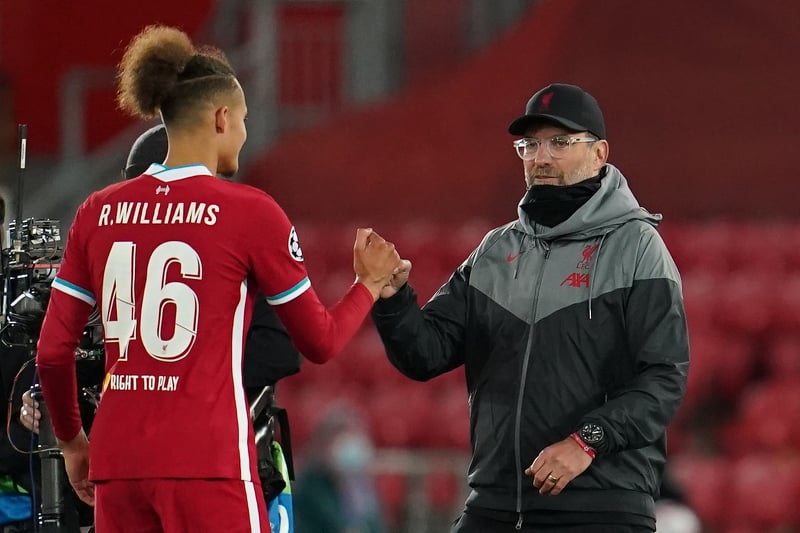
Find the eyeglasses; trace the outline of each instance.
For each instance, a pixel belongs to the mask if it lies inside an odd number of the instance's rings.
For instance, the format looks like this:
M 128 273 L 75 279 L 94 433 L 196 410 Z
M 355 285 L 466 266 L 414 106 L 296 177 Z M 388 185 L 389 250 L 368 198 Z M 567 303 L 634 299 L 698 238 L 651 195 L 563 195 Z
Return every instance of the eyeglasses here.
M 555 159 L 565 157 L 571 146 L 576 143 L 590 143 L 595 142 L 599 139 L 593 138 L 588 138 L 558 135 L 542 140 L 534 138 L 524 138 L 513 141 L 513 145 L 519 157 L 526 161 L 535 160 L 541 144 L 545 145 L 550 156 Z

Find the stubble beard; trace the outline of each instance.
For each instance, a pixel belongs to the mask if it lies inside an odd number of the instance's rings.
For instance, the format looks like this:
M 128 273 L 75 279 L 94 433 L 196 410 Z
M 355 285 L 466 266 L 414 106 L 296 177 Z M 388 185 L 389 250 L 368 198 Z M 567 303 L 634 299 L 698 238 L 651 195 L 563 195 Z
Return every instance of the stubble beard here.
M 532 182 L 535 176 L 543 177 L 556 178 L 558 182 L 551 184 L 557 186 L 565 186 L 572 185 L 593 177 L 597 174 L 592 170 L 591 160 L 588 156 L 581 166 L 577 168 L 572 172 L 566 174 L 554 167 L 549 167 L 545 166 L 539 167 L 533 167 L 530 171 L 525 173 L 525 180 L 528 188 L 539 185 Z

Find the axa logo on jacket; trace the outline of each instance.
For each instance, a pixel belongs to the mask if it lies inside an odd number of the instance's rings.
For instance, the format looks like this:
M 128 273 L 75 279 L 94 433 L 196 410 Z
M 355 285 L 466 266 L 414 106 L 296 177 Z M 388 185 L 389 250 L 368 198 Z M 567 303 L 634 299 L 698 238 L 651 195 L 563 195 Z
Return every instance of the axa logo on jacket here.
M 590 279 L 589 274 L 585 273 L 577 273 L 575 272 L 570 274 L 561 282 L 560 286 L 567 286 L 576 288 L 585 287 L 589 287 Z

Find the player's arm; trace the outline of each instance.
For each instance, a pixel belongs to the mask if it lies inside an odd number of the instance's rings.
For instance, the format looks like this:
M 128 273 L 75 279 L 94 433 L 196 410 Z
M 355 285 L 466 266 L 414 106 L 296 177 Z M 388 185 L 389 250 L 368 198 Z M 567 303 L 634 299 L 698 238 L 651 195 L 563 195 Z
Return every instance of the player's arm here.
M 359 228 L 353 250 L 356 281 L 336 304 L 328 308 L 323 305 L 313 289 L 304 266 L 303 256 L 295 230 L 281 208 L 267 197 L 253 227 L 269 227 L 273 229 L 265 237 L 265 243 L 252 252 L 256 279 L 269 304 L 273 306 L 296 346 L 305 357 L 314 363 L 323 363 L 337 354 L 356 332 L 383 288 L 389 281 L 393 272 L 400 265 L 400 258 L 393 246 L 371 230 Z
M 328 309 L 324 306 L 310 285 L 296 297 L 276 305 L 276 311 L 299 350 L 312 362 L 324 363 L 338 353 L 357 331 L 383 288 L 388 282 L 394 269 L 399 265 L 400 259 L 392 244 L 387 242 L 371 230 L 359 229 L 354 247 L 354 269 L 356 273 L 356 281 L 339 301 Z M 266 298 L 269 303 L 276 303 L 274 298 Z
M 352 285 L 342 298 L 333 306 L 326 308 L 320 301 L 316 293 L 311 287 L 295 299 L 275 307 L 277 313 L 299 351 L 309 360 L 315 363 L 325 363 L 338 353 L 357 331 L 371 308 L 374 301 L 371 294 L 362 284 L 357 283 Z
M 77 382 L 75 358 L 75 351 L 96 299 L 90 290 L 88 264 L 85 258 L 83 239 L 80 229 L 88 200 L 78 210 L 70 230 L 61 268 L 52 285 L 50 297 L 38 342 L 36 363 L 42 390 L 56 437 L 63 441 L 69 441 L 81 432 L 81 422 L 77 399 Z
M 90 293 L 56 277 L 41 332 L 36 357 L 39 379 L 55 434 L 61 441 L 69 441 L 77 435 L 82 427 L 76 394 L 77 382 L 75 358 L 74 354 L 94 303 Z M 82 291 L 82 297 L 76 297 L 74 293 Z
M 458 367 L 464 363 L 464 341 L 466 334 L 466 316 L 468 280 L 472 267 L 463 264 L 421 310 L 418 304 L 417 295 L 412 286 L 407 284 L 389 298 L 378 300 L 372 312 L 372 317 L 385 349 L 388 358 L 392 365 L 409 378 L 420 381 L 426 381 Z

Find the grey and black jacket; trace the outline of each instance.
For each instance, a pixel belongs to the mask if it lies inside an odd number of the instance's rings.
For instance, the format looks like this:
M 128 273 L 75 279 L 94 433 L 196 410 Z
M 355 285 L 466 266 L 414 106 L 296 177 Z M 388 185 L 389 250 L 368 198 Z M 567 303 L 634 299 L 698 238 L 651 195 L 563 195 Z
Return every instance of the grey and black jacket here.
M 518 220 L 491 231 L 421 311 L 408 284 L 397 295 L 377 303 L 372 314 L 391 363 L 409 378 L 425 381 L 464 364 L 470 410 L 470 435 L 473 454 L 469 469 L 467 506 L 522 514 L 546 510 L 620 512 L 652 517 L 666 454 L 665 429 L 685 394 L 689 358 L 688 337 L 679 273 L 655 226 L 661 219 L 640 207 L 619 170 L 608 164 L 599 190 L 567 220 L 552 228 L 534 224 L 520 207 Z M 556 496 L 541 496 L 523 472 L 542 449 L 565 438 L 588 421 L 603 426 L 606 438 L 591 466 Z

